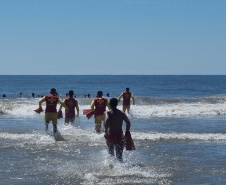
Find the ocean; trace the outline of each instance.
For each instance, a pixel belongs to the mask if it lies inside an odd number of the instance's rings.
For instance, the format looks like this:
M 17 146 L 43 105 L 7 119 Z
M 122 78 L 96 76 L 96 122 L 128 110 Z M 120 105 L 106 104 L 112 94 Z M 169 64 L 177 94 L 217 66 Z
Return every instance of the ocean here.
M 130 75 L 124 76 L 104 75 L 100 76 L 96 75 L 35 76 L 9 76 L 0 76 L 0 167 L 0 184 L 7 185 L 20 185 L 43 184 L 47 185 L 92 184 L 124 184 L 131 185 L 136 184 L 171 185 L 193 185 L 197 184 L 208 185 L 226 185 L 226 76 L 174 76 Z M 137 150 L 123 152 L 123 163 L 119 162 L 114 158 L 108 156 L 107 148 L 103 134 L 96 134 L 94 130 L 94 118 L 88 119 L 81 113 L 85 109 L 89 109 L 92 99 L 96 97 L 97 91 L 102 90 L 105 97 L 108 92 L 110 97 L 118 97 L 128 86 L 135 97 L 135 105 L 131 105 L 131 114 L 127 114 L 131 122 L 131 134 Z M 38 102 L 42 96 L 49 94 L 50 88 L 55 88 L 62 100 L 66 98 L 66 93 L 70 90 L 74 90 L 80 109 L 80 114 L 73 125 L 64 125 L 64 119 L 58 120 L 58 135 L 56 140 L 52 135 L 52 125 L 50 124 L 49 134 L 45 133 L 44 113 L 38 114 L 33 111 L 38 107 Z M 85 98 L 86 94 L 91 94 L 91 98 Z M 122 103 L 120 102 L 118 108 L 122 110 Z M 32 93 L 36 94 L 32 98 Z M 123 129 L 125 130 L 125 123 Z

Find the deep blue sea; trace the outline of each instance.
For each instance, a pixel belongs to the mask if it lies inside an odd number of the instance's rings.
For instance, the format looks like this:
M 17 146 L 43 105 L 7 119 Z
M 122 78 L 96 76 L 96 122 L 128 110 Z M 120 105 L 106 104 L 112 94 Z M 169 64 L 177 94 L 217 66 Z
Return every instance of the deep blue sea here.
M 0 184 L 9 185 L 53 184 L 57 185 L 82 184 L 127 184 L 192 185 L 198 184 L 207 185 L 226 185 L 226 76 L 154 76 L 150 75 L 142 76 L 116 76 L 110 75 L 92 76 L 49 76 L 0 76 L 0 176 Z M 110 97 L 118 97 L 128 86 L 135 97 L 135 105 L 131 105 L 131 114 L 127 114 L 131 122 L 131 133 L 137 150 L 131 151 L 124 150 L 122 163 L 108 156 L 107 149 L 103 133 L 97 135 L 94 131 L 94 118 L 88 119 L 81 113 L 85 109 L 89 109 L 92 99 L 96 97 L 97 91 L 102 90 L 105 97 L 108 92 Z M 41 97 L 48 94 L 51 88 L 56 88 L 58 93 L 62 100 L 66 98 L 66 93 L 70 90 L 74 90 L 80 109 L 80 114 L 74 125 L 64 125 L 64 119 L 58 120 L 58 135 L 55 139 L 51 134 L 52 125 L 50 125 L 50 133 L 46 134 L 44 128 L 44 113 L 38 114 L 32 111 L 38 107 L 38 102 Z M 91 94 L 91 98 L 85 98 L 86 94 Z M 123 109 L 120 101 L 118 108 Z M 31 97 L 34 92 L 36 97 Z

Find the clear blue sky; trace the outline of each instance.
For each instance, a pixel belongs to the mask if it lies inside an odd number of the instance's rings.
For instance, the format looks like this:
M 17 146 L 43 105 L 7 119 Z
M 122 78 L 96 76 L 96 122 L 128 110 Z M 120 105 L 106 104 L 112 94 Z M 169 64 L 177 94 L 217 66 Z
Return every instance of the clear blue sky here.
M 226 75 L 226 0 L 0 0 L 0 75 L 23 75 L 27 74 L 42 75 L 48 74 L 53 75 L 91 75 L 99 74 L 128 75 L 132 74 L 145 75 L 162 75 L 199 74 L 203 75 L 208 74 L 221 74 Z

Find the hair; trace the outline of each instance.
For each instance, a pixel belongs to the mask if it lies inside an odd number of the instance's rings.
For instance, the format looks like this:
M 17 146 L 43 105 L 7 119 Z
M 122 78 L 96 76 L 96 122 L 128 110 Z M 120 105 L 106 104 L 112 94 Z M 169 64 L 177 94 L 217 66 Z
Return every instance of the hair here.
M 56 93 L 56 89 L 55 88 L 51 88 L 50 94 L 51 93 L 53 95 L 57 94 Z
M 69 94 L 70 98 L 71 97 L 74 95 L 74 91 L 72 90 L 70 90 L 68 94 Z
M 97 94 L 97 96 L 102 96 L 103 94 L 103 92 L 102 91 L 98 91 Z
M 112 109 L 116 108 L 118 104 L 118 99 L 116 98 L 111 98 L 110 101 L 110 105 Z
M 126 91 L 129 91 L 129 87 L 128 88 L 127 86 Z

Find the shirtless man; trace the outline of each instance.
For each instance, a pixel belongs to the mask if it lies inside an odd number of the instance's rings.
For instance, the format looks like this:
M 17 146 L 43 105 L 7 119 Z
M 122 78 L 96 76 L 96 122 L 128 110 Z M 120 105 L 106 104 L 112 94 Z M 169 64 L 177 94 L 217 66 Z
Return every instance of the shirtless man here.
M 124 143 L 122 126 L 124 120 L 126 123 L 126 132 L 130 131 L 130 126 L 131 124 L 128 118 L 124 112 L 118 109 L 117 110 L 118 100 L 115 98 L 111 98 L 110 100 L 110 104 L 111 108 L 109 111 L 105 112 L 105 122 L 104 120 L 105 134 L 106 142 L 108 146 L 109 155 L 114 156 L 114 149 L 116 152 L 116 156 L 119 161 L 123 161 L 122 158 L 123 149 Z

